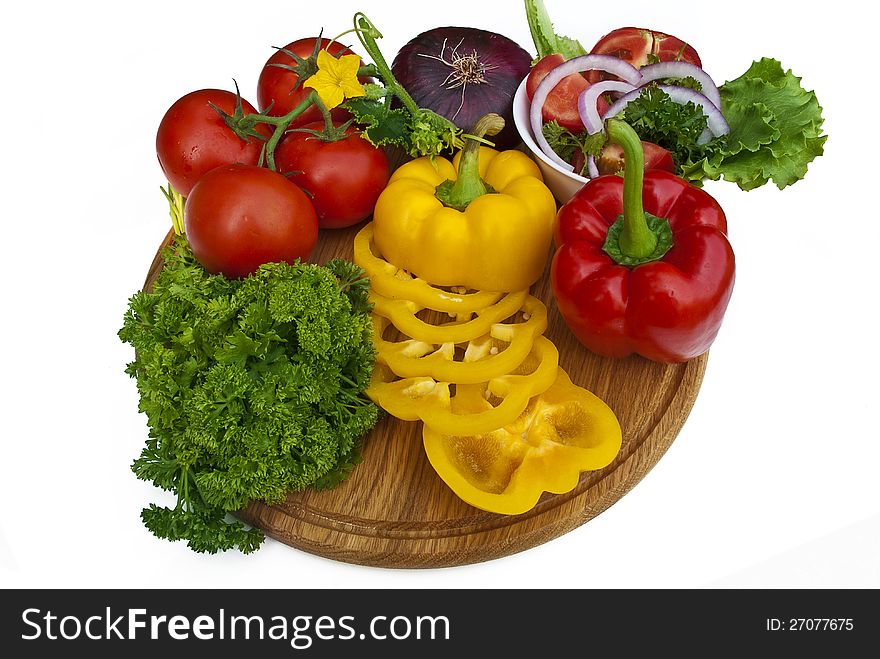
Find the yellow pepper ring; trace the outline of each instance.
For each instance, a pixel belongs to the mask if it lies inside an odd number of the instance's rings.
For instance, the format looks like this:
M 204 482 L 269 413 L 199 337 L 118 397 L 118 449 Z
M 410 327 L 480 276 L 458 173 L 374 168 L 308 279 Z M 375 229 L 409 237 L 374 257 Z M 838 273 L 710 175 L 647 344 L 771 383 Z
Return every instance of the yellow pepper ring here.
M 404 275 L 404 271 L 378 256 L 374 250 L 373 237 L 373 225 L 371 221 L 359 231 L 354 240 L 354 262 L 364 269 L 370 279 L 372 290 L 379 294 L 392 299 L 409 300 L 425 308 L 442 312 L 459 314 L 472 313 L 496 303 L 503 297 L 503 292 L 480 291 L 473 293 L 454 293 L 432 286 L 424 280 Z
M 370 293 L 370 300 L 374 305 L 373 313 L 388 318 L 399 331 L 415 340 L 433 344 L 456 343 L 465 343 L 488 333 L 493 325 L 513 315 L 521 308 L 529 293 L 527 289 L 505 295 L 500 301 L 488 307 L 478 310 L 475 318 L 464 322 L 451 322 L 438 325 L 434 325 L 417 318 L 416 314 L 426 308 L 406 300 L 392 300 L 374 292 Z
M 479 384 L 509 373 L 518 367 L 530 354 L 536 337 L 543 333 L 547 326 L 547 309 L 536 297 L 529 296 L 521 309 L 528 319 L 520 323 L 497 323 L 492 326 L 489 333 L 468 343 L 462 361 L 454 361 L 455 343 L 444 343 L 438 349 L 432 344 L 412 339 L 398 342 L 386 341 L 382 337 L 389 323 L 388 319 L 377 315 L 373 316 L 374 331 L 373 335 L 379 361 L 385 364 L 399 377 L 406 378 L 425 376 L 440 381 L 458 384 Z M 496 342 L 506 342 L 507 346 L 499 350 Z
M 429 461 L 442 479 L 461 499 L 473 506 L 490 512 L 512 515 L 526 512 L 535 506 L 544 491 L 559 494 L 571 491 L 578 485 L 581 472 L 599 469 L 611 463 L 620 450 L 622 437 L 620 425 L 612 410 L 598 397 L 571 382 L 566 373 L 560 368 L 556 380 L 548 390 L 532 400 L 528 408 L 513 425 L 486 433 L 469 432 L 461 428 L 452 433 L 444 434 L 426 424 L 423 430 L 423 443 Z M 472 400 L 472 411 L 483 408 L 479 400 Z
M 366 392 L 372 401 L 396 418 L 409 421 L 421 420 L 437 432 L 448 435 L 477 434 L 487 433 L 512 423 L 526 410 L 530 399 L 547 390 L 556 379 L 558 367 L 558 351 L 552 342 L 542 336 L 537 338 L 527 362 L 538 361 L 533 371 L 526 374 L 513 374 L 495 378 L 484 384 L 457 385 L 454 397 L 450 392 L 450 384 L 425 377 L 394 380 L 391 371 L 380 364 L 374 369 L 373 378 Z M 468 401 L 481 396 L 485 401 L 485 409 L 473 413 L 459 411 L 474 408 L 473 403 L 458 401 L 459 396 Z M 486 395 L 501 398 L 498 406 L 492 406 Z M 524 370 L 522 365 L 516 370 Z

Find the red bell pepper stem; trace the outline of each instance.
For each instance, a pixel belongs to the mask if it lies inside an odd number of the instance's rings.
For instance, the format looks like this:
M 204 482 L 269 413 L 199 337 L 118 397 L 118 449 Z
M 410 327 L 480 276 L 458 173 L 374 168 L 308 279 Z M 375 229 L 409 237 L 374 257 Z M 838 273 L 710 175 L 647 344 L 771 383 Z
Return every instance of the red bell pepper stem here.
M 623 228 L 620 234 L 619 243 L 621 252 L 626 256 L 638 259 L 649 257 L 657 247 L 658 237 L 649 227 L 646 219 L 642 200 L 644 173 L 644 153 L 640 138 L 630 126 L 621 120 L 611 119 L 607 121 L 606 128 L 610 141 L 622 147 L 624 154 L 624 188 L 623 195 L 624 215 Z

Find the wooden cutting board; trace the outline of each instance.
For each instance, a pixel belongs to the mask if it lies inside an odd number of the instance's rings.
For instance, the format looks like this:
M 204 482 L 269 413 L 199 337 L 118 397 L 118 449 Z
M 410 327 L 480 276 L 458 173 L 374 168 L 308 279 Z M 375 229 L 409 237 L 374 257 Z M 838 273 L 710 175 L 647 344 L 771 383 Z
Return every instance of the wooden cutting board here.
M 421 424 L 386 417 L 366 437 L 362 462 L 345 482 L 332 491 L 292 492 L 281 505 L 270 506 L 253 501 L 238 517 L 264 530 L 267 535 L 296 548 L 328 558 L 352 563 L 395 568 L 433 568 L 480 562 L 519 552 L 557 537 L 585 523 L 619 500 L 645 476 L 673 442 L 694 404 L 706 368 L 707 354 L 680 365 L 663 365 L 637 357 L 618 360 L 602 358 L 586 350 L 568 330 L 555 306 L 548 275 L 531 289 L 548 307 L 548 336 L 559 348 L 560 364 L 575 382 L 604 399 L 617 414 L 623 431 L 623 447 L 614 462 L 602 470 L 583 474 L 577 489 L 562 495 L 545 494 L 533 510 L 515 517 L 482 512 L 458 499 L 436 474 L 423 453 Z M 322 232 L 312 260 L 321 264 L 334 257 L 353 258 L 352 242 L 358 228 Z M 158 251 L 144 285 L 151 286 L 163 264 Z M 171 240 L 170 232 L 159 250 Z

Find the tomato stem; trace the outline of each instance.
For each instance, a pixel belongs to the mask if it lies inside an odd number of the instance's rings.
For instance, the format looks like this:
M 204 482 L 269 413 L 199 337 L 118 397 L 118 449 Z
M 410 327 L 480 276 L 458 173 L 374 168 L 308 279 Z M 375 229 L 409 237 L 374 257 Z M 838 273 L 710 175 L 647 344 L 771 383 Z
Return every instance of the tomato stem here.
M 322 114 L 325 125 L 325 131 L 330 135 L 335 129 L 331 114 L 316 92 L 312 91 L 305 99 L 286 114 L 280 117 L 254 113 L 239 118 L 234 122 L 233 129 L 240 134 L 252 130 L 256 124 L 262 123 L 274 126 L 273 132 L 264 146 L 260 164 L 266 166 L 273 171 L 277 171 L 274 158 L 275 149 L 292 122 L 312 106 L 317 107 Z

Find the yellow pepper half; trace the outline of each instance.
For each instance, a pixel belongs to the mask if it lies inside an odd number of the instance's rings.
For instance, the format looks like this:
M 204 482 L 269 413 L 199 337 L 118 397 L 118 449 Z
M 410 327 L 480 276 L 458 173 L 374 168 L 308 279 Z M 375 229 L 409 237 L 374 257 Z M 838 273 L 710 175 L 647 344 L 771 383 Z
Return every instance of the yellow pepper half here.
M 377 201 L 374 213 L 374 242 L 382 256 L 395 265 L 436 286 L 462 286 L 468 289 L 510 292 L 526 289 L 541 277 L 548 257 L 556 214 L 555 198 L 544 183 L 537 165 L 526 155 L 516 150 L 497 152 L 469 138 L 455 165 L 440 157 L 416 159 L 398 168 Z M 497 127 L 489 122 L 491 117 L 504 122 L 496 115 L 487 115 L 473 130 L 479 137 Z
M 543 492 L 559 494 L 571 491 L 578 485 L 581 472 L 603 468 L 612 462 L 620 449 L 622 440 L 621 429 L 615 415 L 603 401 L 585 389 L 575 386 L 560 367 L 554 383 L 547 391 L 531 400 L 524 412 L 511 424 L 487 433 L 468 432 L 463 426 L 458 431 L 444 433 L 426 424 L 423 430 L 423 441 L 428 459 L 440 477 L 466 503 L 489 512 L 512 515 L 526 512 L 536 505 Z M 460 413 L 479 414 L 489 404 L 478 397 L 470 397 L 467 402 L 471 408 Z

